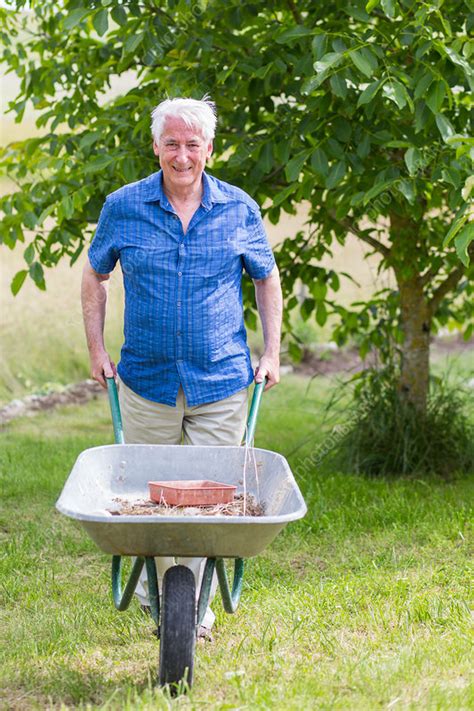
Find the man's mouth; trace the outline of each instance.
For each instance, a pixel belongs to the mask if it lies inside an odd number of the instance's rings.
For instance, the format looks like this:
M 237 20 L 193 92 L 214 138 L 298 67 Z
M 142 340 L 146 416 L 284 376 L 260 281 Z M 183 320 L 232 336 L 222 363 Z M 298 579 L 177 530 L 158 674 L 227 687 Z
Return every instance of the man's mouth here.
M 175 166 L 173 166 L 173 168 L 176 172 L 181 173 L 185 173 L 192 170 L 192 167 L 184 168 L 179 168 Z

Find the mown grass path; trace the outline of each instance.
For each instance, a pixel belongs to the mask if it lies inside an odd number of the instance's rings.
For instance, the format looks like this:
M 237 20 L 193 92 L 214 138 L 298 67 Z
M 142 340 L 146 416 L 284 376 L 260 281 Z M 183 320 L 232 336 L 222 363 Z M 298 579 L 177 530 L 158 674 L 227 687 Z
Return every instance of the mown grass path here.
M 3 708 L 164 709 L 178 707 L 193 709 L 473 709 L 474 693 L 469 676 L 472 659 L 472 621 L 469 599 L 473 480 L 466 478 L 449 483 L 432 480 L 369 480 L 300 466 L 323 440 L 320 430 L 321 412 L 331 384 L 320 380 L 306 393 L 306 382 L 294 376 L 264 397 L 257 444 L 287 455 L 299 440 L 307 442 L 289 458 L 293 470 L 302 472 L 300 483 L 310 510 L 305 520 L 288 528 L 262 556 L 248 562 L 242 602 L 236 615 L 228 617 L 216 603 L 217 621 L 213 643 L 198 644 L 194 688 L 188 698 L 172 701 L 154 687 L 159 645 L 135 602 L 128 612 L 116 613 L 111 602 L 108 557 L 100 553 L 79 527 L 56 512 L 53 505 L 80 450 L 113 440 L 105 399 L 11 424 L 0 433 L 1 498 L 1 614 L 2 642 L 0 668 Z

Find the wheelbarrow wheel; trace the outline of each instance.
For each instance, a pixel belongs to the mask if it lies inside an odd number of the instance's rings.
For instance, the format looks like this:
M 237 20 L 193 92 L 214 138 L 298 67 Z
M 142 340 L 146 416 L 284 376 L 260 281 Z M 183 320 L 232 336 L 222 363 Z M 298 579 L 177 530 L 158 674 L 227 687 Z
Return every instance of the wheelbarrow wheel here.
M 185 682 L 189 688 L 192 684 L 196 630 L 196 614 L 195 581 L 192 571 L 186 567 L 179 564 L 168 569 L 163 577 L 160 637 L 159 682 L 161 686 L 170 685 L 177 692 L 180 682 Z

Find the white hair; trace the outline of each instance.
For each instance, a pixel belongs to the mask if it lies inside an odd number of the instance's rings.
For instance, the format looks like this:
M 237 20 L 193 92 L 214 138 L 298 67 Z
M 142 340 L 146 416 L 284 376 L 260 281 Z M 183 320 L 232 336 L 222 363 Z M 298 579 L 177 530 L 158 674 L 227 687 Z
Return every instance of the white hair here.
M 209 96 L 205 95 L 202 100 L 198 100 L 187 98 L 177 98 L 164 100 L 153 110 L 151 115 L 152 119 L 151 130 L 154 141 L 158 143 L 163 132 L 165 122 L 167 118 L 181 118 L 188 127 L 199 129 L 206 141 L 210 141 L 214 138 L 217 118 L 215 103 L 211 100 Z

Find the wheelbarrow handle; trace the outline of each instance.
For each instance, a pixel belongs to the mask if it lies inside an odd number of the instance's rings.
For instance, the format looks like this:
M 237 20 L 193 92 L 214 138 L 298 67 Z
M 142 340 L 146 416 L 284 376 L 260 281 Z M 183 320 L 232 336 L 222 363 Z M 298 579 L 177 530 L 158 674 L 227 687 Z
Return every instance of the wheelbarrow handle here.
M 122 421 L 119 403 L 117 387 L 114 377 L 106 377 L 108 395 L 114 431 L 115 443 L 118 444 L 125 444 Z
M 266 376 L 263 381 L 255 384 L 247 424 L 246 436 L 245 440 L 247 444 L 251 445 L 254 439 L 258 413 L 262 396 L 267 380 Z

